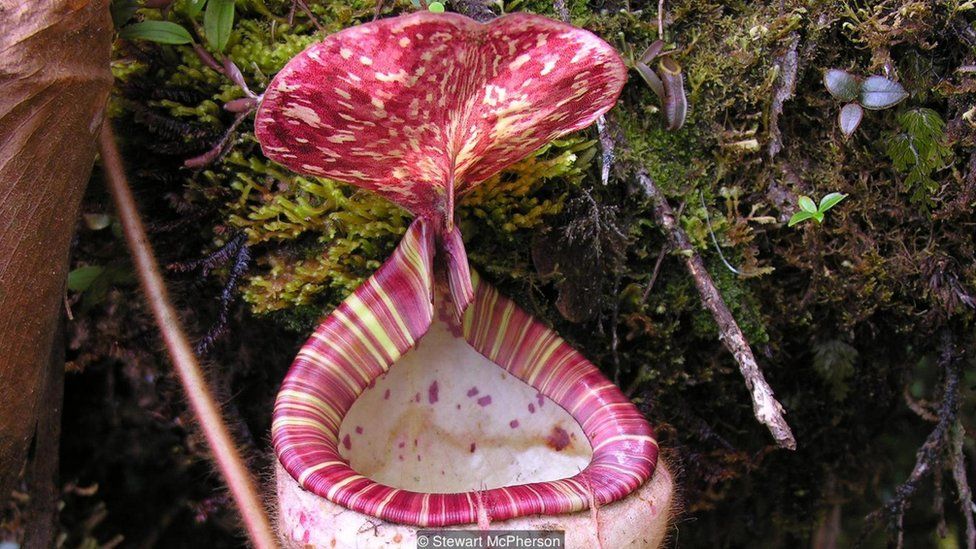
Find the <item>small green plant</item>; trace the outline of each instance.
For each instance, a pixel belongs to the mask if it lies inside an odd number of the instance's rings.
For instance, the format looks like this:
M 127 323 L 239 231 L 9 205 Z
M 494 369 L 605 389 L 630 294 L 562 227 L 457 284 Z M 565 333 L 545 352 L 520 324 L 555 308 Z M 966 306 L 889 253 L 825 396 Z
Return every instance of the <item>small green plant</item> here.
M 194 43 L 193 37 L 186 27 L 175 22 L 159 20 L 148 20 L 127 24 L 139 7 L 139 3 L 134 0 L 115 0 L 112 4 L 112 14 L 115 25 L 120 28 L 120 37 L 129 40 L 144 40 L 162 44 L 177 45 Z M 216 52 L 222 53 L 227 46 L 233 26 L 235 15 L 235 0 L 187 0 L 178 11 L 198 29 L 195 20 L 203 10 L 203 34 L 206 41 Z
M 931 197 L 938 191 L 939 185 L 932 177 L 933 173 L 951 163 L 953 156 L 952 149 L 945 144 L 945 123 L 936 111 L 926 108 L 915 108 L 898 114 L 897 119 L 899 130 L 888 137 L 886 141 L 886 151 L 895 169 L 906 174 L 904 182 L 905 190 L 911 192 L 911 202 L 918 204 L 930 205 Z
M 135 281 L 129 265 L 121 262 L 113 262 L 106 265 L 91 265 L 79 267 L 68 273 L 67 282 L 67 290 L 80 294 L 81 311 L 87 311 L 104 302 L 109 292 L 113 287 L 124 286 L 131 286 Z
M 419 8 L 426 7 L 430 12 L 435 13 L 444 13 L 445 7 L 444 3 L 440 1 L 435 1 L 429 2 L 426 0 L 411 0 L 411 2 L 414 6 Z
M 800 196 L 798 200 L 799 211 L 790 218 L 788 225 L 790 227 L 808 219 L 814 219 L 818 224 L 822 223 L 826 212 L 848 196 L 845 194 L 833 192 L 826 195 L 820 200 L 819 206 L 808 196 Z
M 896 105 L 909 96 L 900 84 L 887 78 L 875 75 L 863 79 L 838 69 L 830 69 L 824 73 L 824 84 L 830 94 L 836 99 L 846 102 L 839 114 L 839 123 L 841 130 L 845 137 L 849 137 L 859 125 L 862 119 L 864 109 L 873 110 L 883 110 Z

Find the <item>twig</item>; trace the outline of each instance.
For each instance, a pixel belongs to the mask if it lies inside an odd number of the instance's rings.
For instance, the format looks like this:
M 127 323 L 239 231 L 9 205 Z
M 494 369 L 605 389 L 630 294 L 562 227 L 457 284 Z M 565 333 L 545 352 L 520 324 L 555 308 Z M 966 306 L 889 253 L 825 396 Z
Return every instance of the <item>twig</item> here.
M 662 248 L 656 260 L 651 276 L 642 296 L 642 303 L 646 303 L 650 293 L 654 286 L 664 259 L 667 252 L 671 250 L 669 242 L 661 246 Z
M 694 250 L 687 235 L 679 225 L 674 212 L 647 172 L 642 169 L 637 172 L 638 183 L 654 204 L 654 218 L 667 235 L 673 247 L 682 253 L 687 268 L 692 277 L 701 296 L 703 305 L 709 310 L 718 325 L 723 343 L 735 358 L 751 395 L 755 417 L 768 428 L 779 446 L 792 450 L 796 448 L 796 441 L 784 417 L 784 411 L 764 377 L 746 339 L 720 294 L 700 257 Z
M 310 9 L 304 0 L 293 0 L 292 9 L 297 4 L 300 9 L 304 12 L 318 30 L 324 34 L 322 35 L 327 35 L 328 33 L 318 19 Z
M 609 182 L 609 176 L 615 160 L 615 142 L 610 134 L 606 117 L 602 115 L 597 120 L 598 135 L 602 150 L 601 161 L 601 181 L 604 186 L 607 186 Z
M 939 421 L 938 416 L 929 409 L 930 407 L 928 403 L 919 401 L 914 399 L 909 392 L 909 387 L 905 386 L 903 390 L 903 397 L 907 406 L 917 415 L 923 419 L 930 422 L 935 423 Z
M 950 427 L 955 424 L 958 407 L 959 366 L 960 361 L 950 334 L 946 332 L 943 336 L 942 355 L 939 362 L 944 371 L 944 380 L 942 400 L 939 411 L 939 421 L 916 453 L 916 462 L 907 480 L 896 488 L 894 497 L 881 508 L 869 514 L 865 519 L 865 528 L 862 538 L 876 526 L 882 518 L 886 518 L 889 530 L 895 530 L 897 547 L 903 547 L 903 517 L 910 500 L 919 489 L 921 480 L 931 472 L 938 471 L 942 463 L 949 438 Z
M 560 20 L 566 23 L 570 23 L 570 14 L 567 5 L 566 0 L 553 0 L 554 11 Z
M 150 306 L 172 362 L 185 391 L 191 407 L 203 430 L 217 465 L 227 484 L 240 512 L 246 529 L 255 547 L 262 549 L 273 549 L 277 545 L 268 519 L 254 483 L 239 454 L 180 323 L 179 318 L 171 302 L 125 175 L 121 156 L 115 143 L 110 124 L 102 125 L 99 146 L 107 181 L 143 291 Z
M 974 514 L 976 510 L 973 505 L 973 500 L 967 477 L 963 448 L 965 432 L 962 422 L 957 419 L 950 433 L 950 465 L 955 483 L 957 487 L 959 505 L 966 522 L 966 531 L 967 549 L 976 549 L 976 522 L 974 522 Z
M 642 304 L 647 302 L 650 293 L 654 286 L 664 259 L 667 253 L 668 253 L 672 250 L 670 242 L 668 240 L 662 247 L 657 258 L 651 277 L 645 290 L 642 297 Z M 686 205 L 686 201 L 681 201 L 675 218 L 680 219 Z
M 183 166 L 191 169 L 195 169 L 204 167 L 215 162 L 224 156 L 229 150 L 237 129 L 240 125 L 256 108 L 256 103 L 245 111 L 237 114 L 234 121 L 226 131 L 220 141 L 213 148 L 202 154 L 184 161 Z
M 942 539 L 946 538 L 948 534 L 948 529 L 945 515 L 944 504 L 943 475 L 941 471 L 937 471 L 933 477 L 933 489 L 932 500 L 933 510 L 937 518 L 936 533 Z

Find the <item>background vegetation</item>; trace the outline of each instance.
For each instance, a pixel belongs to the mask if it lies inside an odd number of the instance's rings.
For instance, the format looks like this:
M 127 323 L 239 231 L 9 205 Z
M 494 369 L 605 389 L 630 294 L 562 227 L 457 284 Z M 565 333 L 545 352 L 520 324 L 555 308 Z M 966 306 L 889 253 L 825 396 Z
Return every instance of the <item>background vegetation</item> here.
M 667 458 L 679 475 L 684 512 L 676 521 L 673 543 L 681 547 L 819 545 L 884 545 L 900 535 L 907 547 L 965 547 L 966 528 L 957 469 L 976 479 L 976 405 L 973 329 L 976 231 L 976 4 L 960 0 L 710 2 L 702 0 L 655 2 L 579 0 L 566 3 L 573 23 L 602 35 L 630 61 L 659 37 L 681 67 L 690 110 L 684 127 L 669 132 L 657 98 L 635 70 L 607 124 L 617 155 L 606 186 L 601 181 L 601 147 L 595 128 L 550 145 L 487 183 L 461 203 L 461 223 L 473 266 L 529 311 L 548 322 L 638 400 L 662 438 Z M 229 33 L 216 20 L 228 2 L 178 0 L 136 10 L 116 2 L 116 24 L 133 39 L 117 41 L 112 113 L 154 242 L 210 366 L 209 371 L 255 469 L 270 470 L 269 412 L 277 385 L 306 333 L 389 255 L 409 221 L 408 214 L 373 196 L 332 181 L 296 176 L 262 157 L 249 119 L 226 111 L 222 105 L 246 97 L 240 85 L 206 63 L 226 55 L 258 94 L 283 64 L 322 34 L 373 19 L 377 5 L 360 0 L 241 0 L 231 4 Z M 69 357 L 62 449 L 63 533 L 69 546 L 228 547 L 240 545 L 233 512 L 212 471 L 138 294 L 97 168 L 79 224 L 70 288 Z M 778 450 L 752 415 L 749 396 L 678 254 L 673 253 L 633 175 L 644 168 L 667 197 L 748 339 L 797 436 L 797 451 Z M 829 93 L 822 79 L 830 68 L 861 78 L 876 74 L 900 85 L 908 97 L 888 109 L 870 110 L 848 138 L 837 118 L 844 104 Z M 136 22 L 165 20 L 179 24 L 194 43 L 153 43 L 130 28 Z M 830 192 L 848 195 L 822 217 L 787 226 L 803 195 L 819 199 Z M 558 16 L 548 0 L 517 0 L 503 4 L 446 4 L 449 10 L 527 11 Z M 5 511 L 3 526 L 13 536 L 21 526 L 16 499 Z M 380 6 L 384 16 L 421 8 L 402 2 Z M 919 452 L 928 474 L 907 486 Z M 902 526 L 893 521 L 899 502 L 908 502 Z M 865 516 L 895 501 L 877 522 Z

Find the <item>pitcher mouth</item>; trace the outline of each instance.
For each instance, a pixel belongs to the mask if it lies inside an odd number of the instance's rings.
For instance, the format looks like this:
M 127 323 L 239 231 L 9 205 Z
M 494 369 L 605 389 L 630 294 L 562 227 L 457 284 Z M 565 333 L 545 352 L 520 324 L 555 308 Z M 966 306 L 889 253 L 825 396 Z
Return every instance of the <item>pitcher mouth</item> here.
M 433 320 L 433 231 L 422 217 L 412 224 L 393 257 L 322 323 L 303 348 L 286 377 L 276 403 L 272 433 L 276 453 L 284 468 L 304 489 L 350 509 L 391 522 L 421 526 L 451 526 L 530 515 L 570 513 L 619 500 L 643 484 L 653 473 L 659 452 L 651 428 L 636 407 L 600 371 L 554 333 L 471 273 L 473 299 L 460 318 L 448 313 L 427 339 Z M 418 357 L 448 357 L 467 347 L 483 361 L 474 385 L 458 375 L 438 376 L 438 370 L 411 363 L 408 352 L 420 342 Z M 525 420 L 524 433 L 507 433 L 502 442 L 526 438 L 528 454 L 484 442 L 505 429 L 517 432 Z M 456 443 L 445 445 L 436 437 L 437 429 L 448 429 Z M 473 406 L 487 409 L 482 413 L 456 414 Z M 478 443 L 491 459 L 479 464 Z M 465 443 L 470 454 L 472 442 L 475 455 L 461 461 Z M 423 414 L 437 421 L 425 424 Z M 386 454 L 393 460 L 373 459 Z M 507 451 L 509 460 L 498 464 Z
M 355 471 L 379 483 L 396 488 L 425 493 L 461 493 L 569 478 L 586 468 L 593 456 L 591 445 L 576 420 L 559 405 L 488 360 L 464 340 L 447 307 L 441 311 L 421 341 L 361 394 L 344 418 L 339 432 L 339 452 Z

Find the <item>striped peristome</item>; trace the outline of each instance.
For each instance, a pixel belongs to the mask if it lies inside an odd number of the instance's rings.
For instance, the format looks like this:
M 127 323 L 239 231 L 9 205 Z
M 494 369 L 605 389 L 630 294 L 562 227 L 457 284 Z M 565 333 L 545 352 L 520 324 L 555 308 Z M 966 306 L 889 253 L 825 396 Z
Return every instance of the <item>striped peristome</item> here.
M 431 303 L 434 281 L 431 263 L 436 247 L 428 220 L 419 217 L 410 227 L 393 256 L 347 300 L 319 326 L 298 355 L 281 388 L 275 407 L 272 435 L 275 448 L 283 467 L 307 490 L 356 511 L 389 521 L 424 526 L 443 526 L 478 522 L 479 504 L 493 521 L 527 515 L 564 513 L 587 509 L 591 497 L 600 504 L 616 501 L 640 486 L 653 472 L 657 458 L 657 444 L 643 415 L 600 371 L 553 332 L 471 273 L 473 297 L 458 327 L 465 341 L 481 354 L 568 411 L 581 426 L 594 452 L 591 462 L 581 473 L 566 479 L 459 493 L 420 493 L 379 484 L 353 470 L 340 453 L 339 426 L 355 399 L 419 340 L 432 320 Z
M 275 406 L 272 433 L 275 450 L 283 467 L 304 489 L 350 509 L 391 522 L 424 526 L 449 526 L 530 515 L 568 513 L 619 500 L 642 485 L 653 474 L 659 453 L 651 428 L 635 406 L 584 357 L 470 271 L 460 231 L 453 223 L 454 198 L 553 139 L 589 125 L 614 104 L 627 74 L 615 50 L 591 33 L 538 16 L 514 13 L 483 25 L 460 15 L 423 12 L 354 27 L 326 38 L 289 62 L 268 87 L 256 118 L 256 134 L 267 156 L 297 172 L 335 179 L 375 191 L 417 215 L 392 256 L 319 325 L 297 356 L 282 385 Z M 569 478 L 453 493 L 424 493 L 381 484 L 354 470 L 341 452 L 340 428 L 353 403 L 426 335 L 435 318 L 434 295 L 445 295 L 456 313 L 447 320 L 456 336 L 504 371 L 562 407 L 578 423 L 593 452 L 588 466 Z M 430 403 L 437 399 L 437 385 L 431 387 Z

